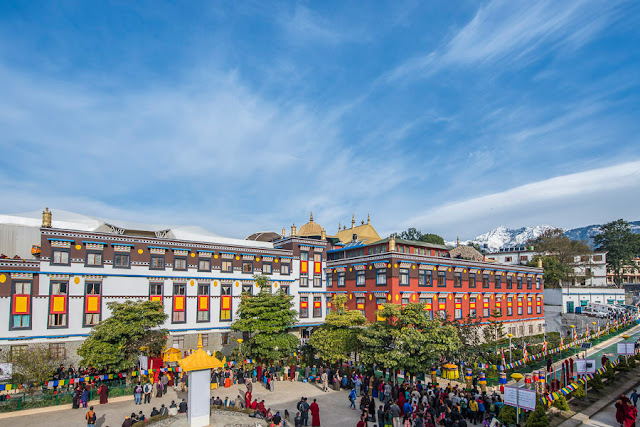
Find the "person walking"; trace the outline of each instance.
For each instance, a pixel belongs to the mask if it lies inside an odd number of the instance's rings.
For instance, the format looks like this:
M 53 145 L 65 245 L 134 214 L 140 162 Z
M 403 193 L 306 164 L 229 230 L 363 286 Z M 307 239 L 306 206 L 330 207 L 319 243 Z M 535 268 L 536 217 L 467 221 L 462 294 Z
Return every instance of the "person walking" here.
M 475 425 L 477 424 L 478 404 L 476 400 L 472 398 L 469 401 L 468 407 L 469 415 L 469 421 Z
M 141 398 L 143 389 L 142 388 L 141 384 L 139 382 L 134 385 L 134 403 L 137 405 L 142 404 L 142 402 Z
M 92 406 L 90 406 L 88 411 L 85 416 L 87 422 L 87 426 L 89 427 L 93 427 L 95 425 L 97 418 Z
M 86 408 L 89 400 L 89 391 L 85 386 L 82 391 L 81 398 L 83 408 Z
M 153 388 L 152 384 L 151 384 L 148 379 L 143 386 L 144 400 L 144 404 L 150 404 L 151 400 L 151 395 Z
M 309 412 L 310 406 L 307 401 L 307 397 L 303 398 L 303 401 L 300 406 L 301 415 L 303 422 L 304 426 L 308 426 L 308 422 Z
M 362 381 L 358 375 L 354 383 L 355 384 L 356 396 L 359 397 L 360 397 L 361 393 Z
M 399 406 L 395 400 L 391 406 L 390 405 L 390 410 L 393 420 L 393 427 L 401 427 L 401 423 L 400 416 L 401 411 Z
M 636 389 L 634 389 L 630 396 L 630 398 L 633 403 L 634 407 L 637 407 L 637 403 L 639 396 Z
M 108 403 L 108 387 L 106 383 L 102 383 L 98 391 L 100 398 L 99 402 L 100 404 L 104 404 Z
M 310 410 L 312 417 L 312 422 L 311 426 L 314 427 L 319 427 L 321 426 L 320 422 L 319 411 L 319 406 L 317 403 L 316 399 L 314 399 L 312 404 L 310 406 Z
M 303 427 L 303 423 L 302 419 L 301 414 L 300 412 L 297 412 L 295 417 L 294 420 L 294 427 Z
M 356 408 L 355 404 L 356 394 L 355 389 L 352 389 L 348 397 L 350 402 L 350 409 L 351 407 L 354 411 Z
M 323 393 L 324 392 L 328 392 L 328 375 L 326 371 L 321 374 L 322 386 Z

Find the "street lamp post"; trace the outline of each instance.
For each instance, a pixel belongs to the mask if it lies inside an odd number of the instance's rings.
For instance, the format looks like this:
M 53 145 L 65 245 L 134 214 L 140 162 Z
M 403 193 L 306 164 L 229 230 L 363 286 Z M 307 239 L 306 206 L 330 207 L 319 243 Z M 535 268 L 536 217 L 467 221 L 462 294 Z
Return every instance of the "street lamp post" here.
M 511 378 L 516 381 L 516 411 L 517 415 L 516 424 L 519 424 L 519 381 L 521 381 L 523 377 L 523 375 L 519 373 L 511 373 Z
M 236 340 L 238 342 L 239 346 L 239 353 L 242 360 L 242 366 L 246 365 L 245 364 L 245 360 L 244 356 L 242 352 L 242 346 L 243 340 L 244 339 L 240 338 Z
M 510 363 L 512 363 L 512 340 L 513 334 L 510 333 L 506 335 L 509 337 L 509 347 L 510 359 Z

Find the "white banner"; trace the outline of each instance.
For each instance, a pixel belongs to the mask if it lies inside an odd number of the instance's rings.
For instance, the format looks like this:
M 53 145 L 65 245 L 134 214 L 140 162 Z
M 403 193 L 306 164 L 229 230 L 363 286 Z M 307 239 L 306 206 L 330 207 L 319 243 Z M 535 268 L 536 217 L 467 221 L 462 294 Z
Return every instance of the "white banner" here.
M 0 363 L 0 381 L 10 380 L 12 377 L 12 363 Z
M 504 386 L 504 403 L 510 406 L 516 407 L 517 406 L 524 409 L 532 411 L 535 410 L 536 400 L 536 391 L 522 388 L 518 389 L 513 386 Z

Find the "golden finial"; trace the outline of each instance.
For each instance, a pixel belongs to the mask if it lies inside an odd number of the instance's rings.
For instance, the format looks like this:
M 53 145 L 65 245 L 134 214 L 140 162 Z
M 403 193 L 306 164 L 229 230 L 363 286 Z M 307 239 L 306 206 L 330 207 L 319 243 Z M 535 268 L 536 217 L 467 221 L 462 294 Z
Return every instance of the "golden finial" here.
M 459 236 L 457 236 L 456 246 L 459 247 L 460 245 L 460 243 Z
M 395 236 L 393 233 L 390 237 L 389 242 L 389 252 L 395 252 L 396 248 L 396 245 Z
M 370 216 L 368 213 L 367 220 L 367 224 L 370 225 Z
M 286 232 L 285 227 L 283 227 L 282 230 L 282 236 L 284 239 Z
M 322 228 L 321 235 L 321 240 L 326 240 L 326 232 L 324 228 Z
M 338 232 L 340 232 L 342 228 L 342 226 L 340 222 L 339 223 Z
M 542 257 L 541 257 L 539 258 L 538 259 L 538 264 L 537 262 L 538 268 L 543 268 L 543 264 Z
M 350 228 L 354 228 L 355 224 L 355 214 L 353 214 L 352 217 L 352 227 Z
M 364 220 L 361 220 L 361 225 L 364 225 Z
M 203 348 L 202 341 L 202 337 L 200 333 L 199 335 L 197 347 L 198 349 L 202 349 Z
M 296 227 L 294 222 L 291 227 L 291 236 L 295 236 L 296 234 Z
M 313 222 L 314 221 L 313 218 L 313 214 L 311 210 L 310 214 L 310 218 L 309 222 Z
M 43 211 L 42 216 L 42 227 L 45 228 L 51 228 L 52 224 L 52 214 L 48 207 Z

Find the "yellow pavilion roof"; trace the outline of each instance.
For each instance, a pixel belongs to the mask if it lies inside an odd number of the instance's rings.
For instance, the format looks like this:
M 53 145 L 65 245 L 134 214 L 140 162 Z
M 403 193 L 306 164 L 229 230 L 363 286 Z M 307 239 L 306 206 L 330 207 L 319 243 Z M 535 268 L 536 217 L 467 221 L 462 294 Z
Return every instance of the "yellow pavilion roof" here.
M 209 356 L 202 348 L 202 340 L 200 335 L 199 338 L 197 350 L 190 355 L 182 359 L 178 360 L 178 365 L 185 371 L 193 371 L 211 369 L 224 367 L 226 361 L 226 357 L 221 361 L 214 356 Z
M 338 231 L 334 237 L 338 239 L 343 243 L 352 242 L 353 234 L 357 234 L 357 239 L 369 245 L 382 239 L 371 224 L 369 217 L 366 223 L 363 220 L 361 225 L 355 226 L 355 217 L 352 217 L 352 223 L 350 228 L 345 228 Z

